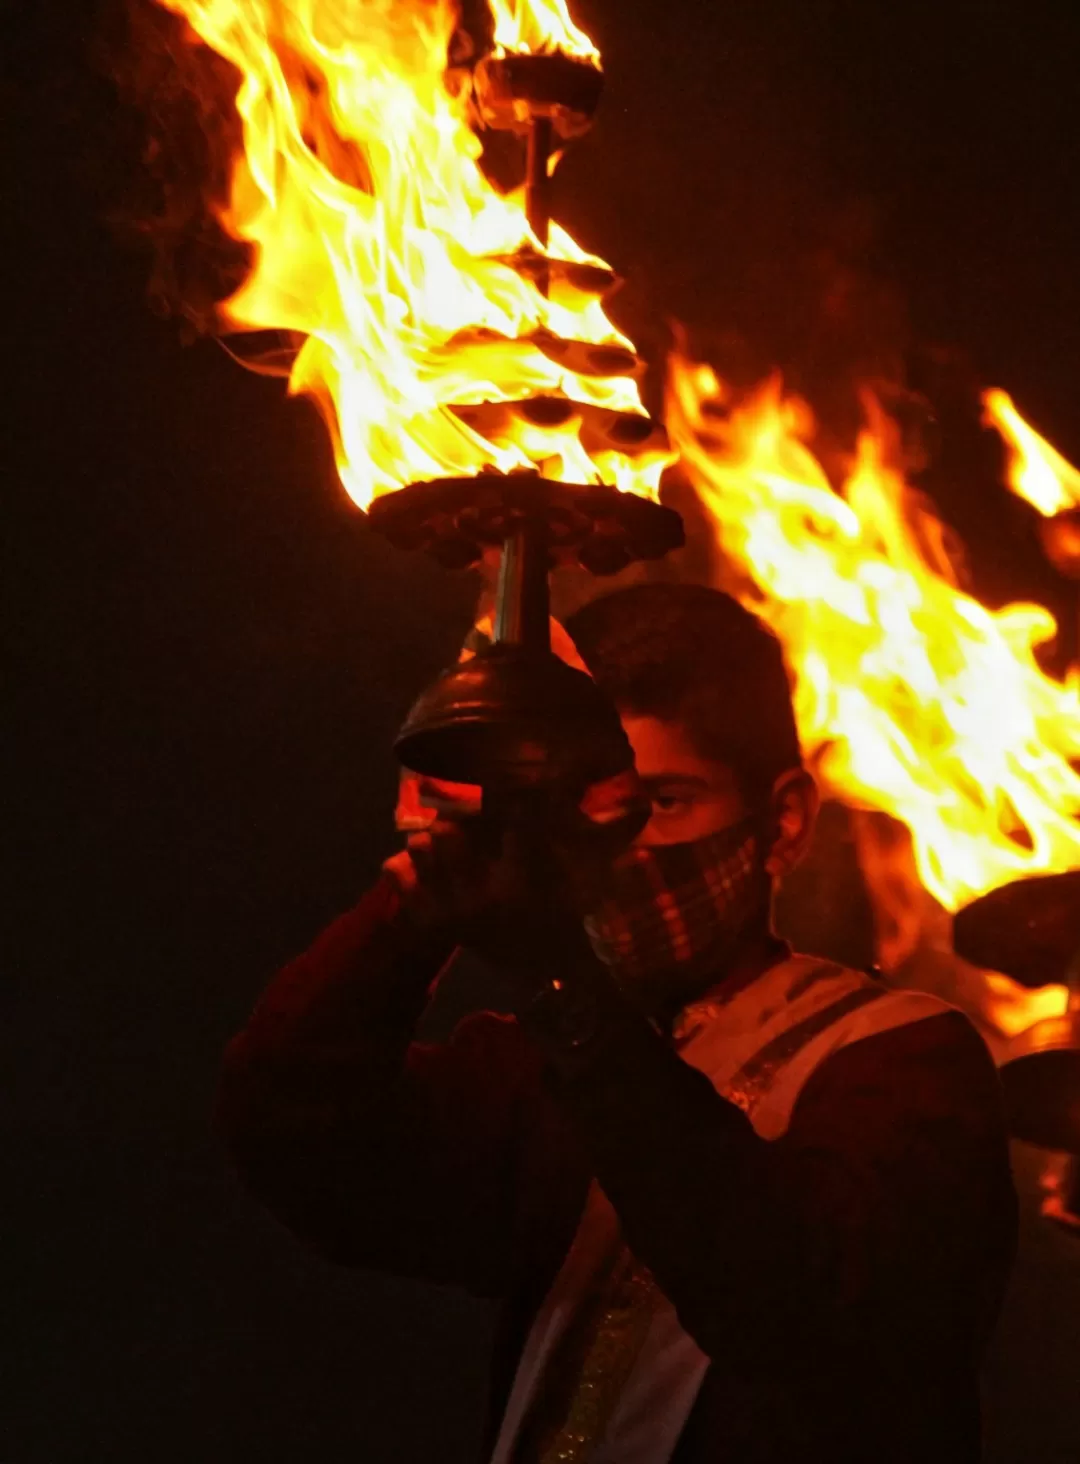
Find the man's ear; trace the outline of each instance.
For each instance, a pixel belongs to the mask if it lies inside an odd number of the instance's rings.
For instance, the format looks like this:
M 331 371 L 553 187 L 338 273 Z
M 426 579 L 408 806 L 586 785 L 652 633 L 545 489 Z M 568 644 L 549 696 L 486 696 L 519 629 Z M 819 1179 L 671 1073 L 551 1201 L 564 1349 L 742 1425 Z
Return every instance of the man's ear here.
M 766 855 L 765 870 L 772 878 L 780 878 L 790 873 L 801 860 L 809 847 L 820 803 L 818 788 L 813 778 L 805 769 L 797 768 L 785 772 L 774 783 L 770 798 L 772 841 Z

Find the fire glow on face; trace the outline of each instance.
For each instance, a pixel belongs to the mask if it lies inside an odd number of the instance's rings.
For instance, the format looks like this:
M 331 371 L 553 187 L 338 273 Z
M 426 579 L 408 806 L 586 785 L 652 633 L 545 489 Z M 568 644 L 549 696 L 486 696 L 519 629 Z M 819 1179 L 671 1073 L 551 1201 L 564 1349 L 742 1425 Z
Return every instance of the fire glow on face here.
M 552 267 L 546 296 L 520 265 L 522 253 L 543 252 L 526 219 L 523 190 L 501 195 L 482 171 L 467 70 L 448 61 L 461 42 L 456 6 L 446 0 L 159 0 L 188 21 L 191 43 L 208 45 L 235 66 L 244 149 L 233 161 L 230 201 L 221 221 L 231 235 L 253 246 L 253 264 L 243 286 L 222 306 L 223 330 L 286 332 L 296 347 L 288 372 L 290 391 L 313 395 L 329 424 L 341 481 L 358 506 L 417 480 L 534 468 L 563 481 L 607 484 L 654 498 L 668 453 L 663 440 L 630 445 L 608 432 L 613 413 L 643 417 L 631 344 L 608 321 L 585 265 L 607 269 L 553 224 L 546 253 L 571 268 Z M 494 9 L 496 49 L 563 50 L 599 64 L 594 47 L 569 19 L 563 0 L 497 0 Z M 562 399 L 559 412 L 522 412 L 513 405 L 550 397 Z M 608 375 L 612 358 L 625 362 L 624 374 Z

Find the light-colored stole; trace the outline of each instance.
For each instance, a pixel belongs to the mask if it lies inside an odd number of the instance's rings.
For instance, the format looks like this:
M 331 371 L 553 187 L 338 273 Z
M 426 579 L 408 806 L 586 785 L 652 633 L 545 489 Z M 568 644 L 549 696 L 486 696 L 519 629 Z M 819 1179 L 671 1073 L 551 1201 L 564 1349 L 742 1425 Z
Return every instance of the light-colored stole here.
M 594 1180 L 569 1253 L 537 1315 L 523 1351 L 492 1458 L 492 1464 L 667 1464 L 689 1415 L 710 1362 L 680 1325 L 674 1308 L 622 1241 L 617 1216 Z M 794 957 L 774 967 L 729 1000 L 708 997 L 683 1011 L 673 1034 L 681 1058 L 708 1076 L 720 1094 L 744 1110 L 761 1138 L 776 1139 L 786 1130 L 797 1096 L 814 1070 L 832 1051 L 867 1036 L 950 1009 L 924 993 L 891 991 L 861 973 L 807 957 Z

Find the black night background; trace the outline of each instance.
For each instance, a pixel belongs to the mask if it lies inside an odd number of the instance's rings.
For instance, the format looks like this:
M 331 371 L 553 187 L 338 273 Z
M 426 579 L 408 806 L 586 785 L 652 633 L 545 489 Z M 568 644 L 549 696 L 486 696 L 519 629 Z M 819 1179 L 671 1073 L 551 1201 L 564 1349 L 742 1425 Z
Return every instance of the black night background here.
M 12 1362 L 0 1456 L 11 1464 L 208 1464 L 471 1461 L 479 1429 L 487 1318 L 479 1304 L 314 1261 L 239 1191 L 208 1127 L 219 1051 L 274 970 L 369 882 L 392 845 L 393 735 L 413 695 L 454 652 L 470 620 L 472 584 L 393 550 L 369 532 L 335 480 L 326 431 L 312 408 L 238 368 L 211 342 L 188 346 L 146 304 L 146 259 L 118 241 L 106 218 L 125 188 L 113 90 L 91 63 L 96 17 L 71 0 L 37 0 L 5 25 L 6 528 L 11 727 L 6 1028 L 19 1096 L 8 1147 L 18 1164 L 5 1209 L 15 1223 L 4 1330 Z M 968 546 L 973 583 L 987 602 L 1039 597 L 1067 621 L 1071 591 L 1044 566 L 1032 512 L 1000 488 L 996 457 L 957 381 L 1001 385 L 1068 458 L 1080 460 L 1080 10 L 1059 0 L 872 2 L 849 0 L 578 0 L 573 12 L 601 47 L 608 84 L 596 128 L 559 173 L 557 214 L 627 279 L 614 313 L 655 361 L 674 317 L 750 371 L 776 364 L 825 400 L 866 363 L 905 361 L 912 380 L 941 389 L 940 449 L 927 484 Z M 1036 1218 L 1031 1153 L 1017 1155 L 1025 1188 L 1024 1253 L 987 1375 L 990 1464 L 1068 1464 L 1080 1455 L 1080 1248 Z

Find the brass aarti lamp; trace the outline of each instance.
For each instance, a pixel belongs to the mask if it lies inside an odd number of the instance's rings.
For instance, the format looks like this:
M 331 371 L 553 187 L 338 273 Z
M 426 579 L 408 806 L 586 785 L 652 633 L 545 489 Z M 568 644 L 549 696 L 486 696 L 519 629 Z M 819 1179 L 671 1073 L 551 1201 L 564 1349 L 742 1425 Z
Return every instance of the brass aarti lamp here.
M 1069 994 L 1066 1012 L 1037 1022 L 1010 1040 L 999 1065 L 1009 1134 L 1042 1149 L 1069 1156 L 1053 1174 L 1053 1187 L 1043 1208 L 1045 1215 L 1080 1235 L 1080 870 L 1020 880 L 989 893 L 958 914 L 953 928 L 956 952 L 977 965 L 1001 971 L 1031 988 L 1063 980 Z
M 586 674 L 569 666 L 550 650 L 549 570 L 560 564 L 578 564 L 597 576 L 615 573 L 636 560 L 657 559 L 684 542 L 681 518 L 673 509 L 605 484 L 556 482 L 536 470 L 421 481 L 376 500 L 369 511 L 371 524 L 399 548 L 424 550 L 448 568 L 468 568 L 494 547 L 500 553 L 492 642 L 469 661 L 450 667 L 418 698 L 395 743 L 400 762 L 418 773 L 482 786 L 491 798 L 585 785 L 622 773 L 632 766 L 632 754 L 614 708 Z M 587 130 L 600 95 L 601 73 L 591 62 L 557 53 L 487 56 L 473 70 L 473 94 L 479 116 L 488 127 L 523 134 L 526 140 L 526 212 L 535 237 L 546 247 L 550 214 L 552 149 Z M 577 413 L 592 444 L 632 454 L 666 444 L 663 428 L 648 416 L 594 407 L 552 395 L 510 403 L 483 403 L 455 408 L 462 420 L 479 425 L 508 412 L 530 427 L 557 430 Z M 508 261 L 544 295 L 564 283 L 578 291 L 602 296 L 615 282 L 609 271 L 528 250 Z M 633 353 L 617 345 L 592 345 L 545 335 L 539 348 L 581 373 L 602 377 L 628 375 L 638 364 Z

